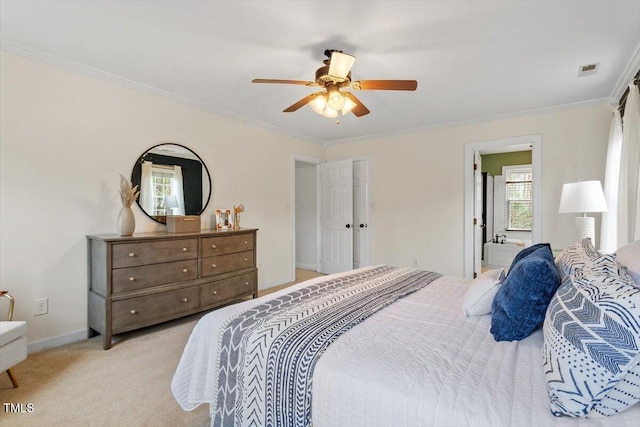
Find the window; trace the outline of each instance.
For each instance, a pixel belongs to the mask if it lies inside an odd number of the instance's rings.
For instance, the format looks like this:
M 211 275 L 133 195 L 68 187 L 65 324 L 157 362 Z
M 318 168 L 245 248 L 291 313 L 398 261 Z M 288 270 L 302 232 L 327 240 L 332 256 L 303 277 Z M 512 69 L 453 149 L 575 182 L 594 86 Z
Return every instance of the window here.
M 532 165 L 521 165 L 519 166 L 503 166 L 503 175 L 505 179 L 505 229 L 508 231 L 531 231 L 532 227 Z
M 152 168 L 153 202 L 153 215 L 167 215 L 167 208 L 163 207 L 162 204 L 164 196 L 172 194 L 172 182 L 174 178 L 174 173 L 173 168 L 167 168 L 155 165 Z

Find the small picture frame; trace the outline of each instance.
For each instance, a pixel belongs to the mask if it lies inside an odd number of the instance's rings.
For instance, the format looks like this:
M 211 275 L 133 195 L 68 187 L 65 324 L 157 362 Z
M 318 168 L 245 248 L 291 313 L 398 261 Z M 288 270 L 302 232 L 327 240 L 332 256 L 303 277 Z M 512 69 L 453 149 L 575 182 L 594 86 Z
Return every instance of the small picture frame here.
M 221 230 L 232 229 L 233 225 L 233 217 L 230 209 L 216 209 L 215 211 L 216 225 L 216 229 Z

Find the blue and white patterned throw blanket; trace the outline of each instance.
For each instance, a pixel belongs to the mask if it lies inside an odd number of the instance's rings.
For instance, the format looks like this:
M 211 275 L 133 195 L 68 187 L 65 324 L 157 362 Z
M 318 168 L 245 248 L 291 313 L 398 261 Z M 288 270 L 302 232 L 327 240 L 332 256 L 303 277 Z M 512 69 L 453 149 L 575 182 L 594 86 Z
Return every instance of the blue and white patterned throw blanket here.
M 380 266 L 309 285 L 270 300 L 232 317 L 222 328 L 219 336 L 218 377 L 215 391 L 216 401 L 211 404 L 212 426 L 311 426 L 312 377 L 315 364 L 327 347 L 341 335 L 371 315 L 402 297 L 418 290 L 442 275 L 437 273 Z

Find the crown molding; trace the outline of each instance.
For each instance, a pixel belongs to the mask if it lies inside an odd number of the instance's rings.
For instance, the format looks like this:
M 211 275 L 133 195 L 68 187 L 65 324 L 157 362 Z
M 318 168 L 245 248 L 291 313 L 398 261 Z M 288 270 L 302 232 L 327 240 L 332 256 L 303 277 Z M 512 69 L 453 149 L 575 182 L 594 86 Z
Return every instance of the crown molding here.
M 387 137 L 448 128 L 472 125 L 495 121 L 541 114 L 553 113 L 560 111 L 599 105 L 611 104 L 611 98 L 601 98 L 598 99 L 574 103 L 528 110 L 473 119 L 413 128 L 391 132 L 374 134 L 365 136 L 341 139 L 327 142 L 325 145 L 330 145 L 382 138 Z
M 629 61 L 625 69 L 613 90 L 610 97 L 614 101 L 613 105 L 617 105 L 620 99 L 627 88 L 631 83 L 633 78 L 640 68 L 640 42 L 637 46 L 633 55 Z
M 0 50 L 4 51 L 71 71 L 89 77 L 104 81 L 148 95 L 157 96 L 187 105 L 196 109 L 218 115 L 282 134 L 288 135 L 306 141 L 324 145 L 324 141 L 304 135 L 276 126 L 238 114 L 198 101 L 128 79 L 52 55 L 28 48 L 3 40 L 0 44 Z

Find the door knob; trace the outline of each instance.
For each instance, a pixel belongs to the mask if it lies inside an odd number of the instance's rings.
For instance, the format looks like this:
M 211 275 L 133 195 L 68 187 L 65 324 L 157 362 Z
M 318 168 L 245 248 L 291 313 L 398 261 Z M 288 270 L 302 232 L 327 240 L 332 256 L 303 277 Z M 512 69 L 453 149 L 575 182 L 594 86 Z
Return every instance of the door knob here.
M 361 223 L 359 226 L 360 228 L 364 228 L 364 224 Z
M 351 228 L 351 225 L 350 224 L 346 224 L 346 228 Z

